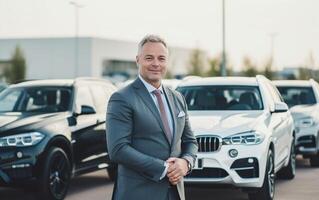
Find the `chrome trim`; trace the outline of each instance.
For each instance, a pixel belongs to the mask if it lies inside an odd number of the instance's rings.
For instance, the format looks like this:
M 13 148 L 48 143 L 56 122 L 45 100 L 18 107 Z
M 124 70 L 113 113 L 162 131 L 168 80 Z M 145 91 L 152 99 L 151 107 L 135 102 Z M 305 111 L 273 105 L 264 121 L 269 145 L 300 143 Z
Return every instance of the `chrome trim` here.
M 252 167 L 244 167 L 240 168 L 230 168 L 233 170 L 252 170 L 250 169 L 254 170 L 256 168 Z
M 215 152 L 219 151 L 222 145 L 222 138 L 216 135 L 197 135 L 196 138 L 198 145 L 199 149 L 198 150 L 199 153 L 208 153 Z
M 107 168 L 109 165 L 106 163 L 102 163 L 98 165 L 99 170 L 100 169 Z
M 81 161 L 81 162 L 85 162 L 93 160 L 99 158 L 104 157 L 108 155 L 108 153 L 102 153 L 98 155 L 93 155 L 89 157 L 82 160 Z
M 301 140 L 297 142 L 299 143 L 297 144 L 305 144 L 312 143 L 315 141 L 313 140 Z

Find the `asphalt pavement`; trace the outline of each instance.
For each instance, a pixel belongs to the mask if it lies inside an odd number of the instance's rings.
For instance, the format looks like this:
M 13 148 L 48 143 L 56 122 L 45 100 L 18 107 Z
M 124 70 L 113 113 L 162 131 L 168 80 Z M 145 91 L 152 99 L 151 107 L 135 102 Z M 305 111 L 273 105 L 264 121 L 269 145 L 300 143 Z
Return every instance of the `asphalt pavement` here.
M 309 165 L 309 161 L 298 157 L 297 162 L 297 173 L 295 179 L 290 181 L 284 180 L 276 180 L 276 189 L 275 200 L 319 200 L 319 168 L 311 168 Z M 100 170 L 100 171 L 73 178 L 66 200 L 111 200 L 113 184 L 108 178 L 106 170 Z M 247 200 L 247 194 L 237 189 L 219 189 L 208 187 L 198 187 L 186 186 L 186 200 Z M 0 200 L 35 200 L 32 193 L 29 192 L 22 189 L 18 189 L 0 188 Z

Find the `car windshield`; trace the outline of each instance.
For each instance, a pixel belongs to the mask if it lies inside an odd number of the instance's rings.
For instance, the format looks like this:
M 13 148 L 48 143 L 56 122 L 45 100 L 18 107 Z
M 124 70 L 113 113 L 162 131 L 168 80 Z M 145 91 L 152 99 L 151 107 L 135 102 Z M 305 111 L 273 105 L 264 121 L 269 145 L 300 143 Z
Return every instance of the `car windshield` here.
M 312 87 L 293 87 L 281 86 L 277 86 L 278 89 L 287 105 L 290 107 L 292 107 L 296 105 L 315 104 L 316 102 L 316 101 Z
M 67 111 L 69 109 L 71 100 L 71 87 L 30 87 L 28 88 L 11 88 L 3 91 L 0 95 L 0 112 L 44 112 L 46 113 Z
M 187 86 L 177 88 L 177 90 L 183 94 L 184 96 L 189 110 L 262 110 L 263 106 L 261 97 L 258 86 Z

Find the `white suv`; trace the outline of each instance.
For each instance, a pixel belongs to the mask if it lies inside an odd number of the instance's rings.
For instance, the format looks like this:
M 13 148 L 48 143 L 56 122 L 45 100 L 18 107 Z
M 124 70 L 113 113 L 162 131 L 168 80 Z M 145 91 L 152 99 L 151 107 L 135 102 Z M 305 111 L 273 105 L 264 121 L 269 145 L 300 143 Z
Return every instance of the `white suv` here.
M 288 105 L 292 114 L 295 123 L 296 137 L 296 153 L 303 155 L 304 158 L 310 158 L 310 163 L 312 167 L 319 167 L 319 104 L 319 87 L 318 83 L 311 79 L 309 80 L 290 80 L 274 81 L 274 82 L 285 101 Z
M 249 199 L 260 200 L 271 200 L 274 198 L 275 182 L 275 175 L 278 171 L 281 177 L 288 179 L 294 178 L 295 174 L 295 159 L 294 144 L 294 130 L 293 119 L 288 109 L 288 107 L 283 101 L 277 89 L 273 86 L 271 82 L 263 76 L 258 75 L 254 78 L 238 77 L 197 78 L 182 82 L 177 89 L 180 92 L 184 95 L 189 111 L 189 115 L 190 121 L 199 145 L 198 158 L 195 166 L 191 174 L 186 177 L 185 182 L 193 184 L 228 184 L 242 188 L 249 193 Z

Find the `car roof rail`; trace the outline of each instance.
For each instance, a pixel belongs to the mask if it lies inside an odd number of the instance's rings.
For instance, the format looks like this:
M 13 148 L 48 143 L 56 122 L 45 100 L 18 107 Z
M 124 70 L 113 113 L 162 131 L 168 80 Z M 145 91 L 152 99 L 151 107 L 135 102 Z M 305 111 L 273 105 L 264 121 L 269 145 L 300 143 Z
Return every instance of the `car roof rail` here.
M 203 78 L 201 76 L 189 75 L 190 76 L 186 76 L 180 80 L 184 81 L 188 81 L 189 80 Z
M 107 83 L 111 83 L 111 84 L 113 83 L 109 80 L 95 77 L 78 77 L 74 79 L 74 83 L 76 83 L 78 81 L 97 81 Z
M 269 80 L 270 81 L 266 76 L 259 74 L 257 76 L 256 74 L 256 79 L 259 80 L 260 79 Z
M 43 79 L 20 79 L 22 80 L 18 80 L 12 83 L 13 84 L 17 84 L 25 82 L 33 81 L 40 80 L 45 80 Z

